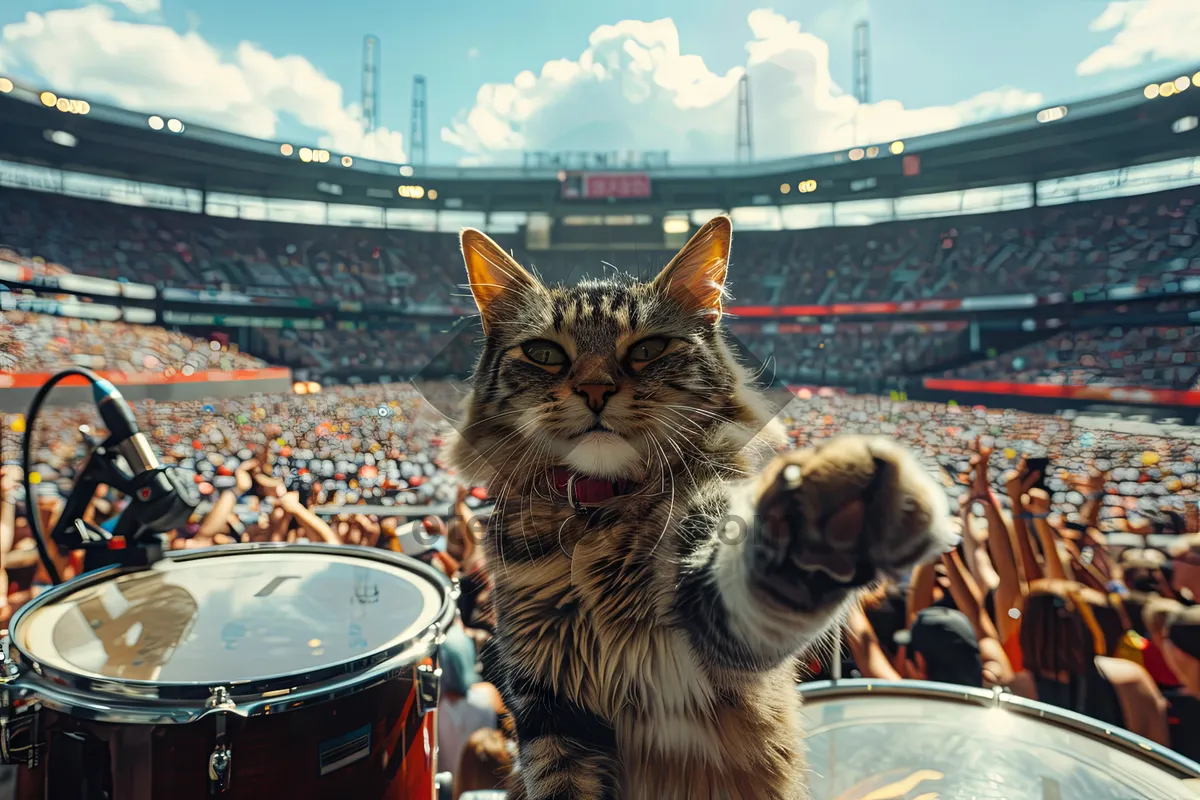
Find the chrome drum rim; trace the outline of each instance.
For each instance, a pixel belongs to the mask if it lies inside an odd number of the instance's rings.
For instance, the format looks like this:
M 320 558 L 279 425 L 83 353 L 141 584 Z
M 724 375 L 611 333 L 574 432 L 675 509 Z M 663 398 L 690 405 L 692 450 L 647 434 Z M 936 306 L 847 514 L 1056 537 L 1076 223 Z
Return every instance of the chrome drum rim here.
M 987 690 L 918 680 L 886 681 L 866 679 L 846 679 L 835 681 L 822 681 L 799 684 L 798 692 L 805 701 L 860 699 L 873 695 L 892 697 L 923 698 L 1001 709 L 1048 724 L 1064 728 L 1108 745 L 1156 766 L 1182 780 L 1200 780 L 1200 764 L 1187 758 L 1172 750 L 1122 728 L 1106 725 L 1086 716 L 1044 703 L 1026 699 L 999 689 Z
M 113 567 L 86 574 L 48 590 L 22 607 L 10 622 L 10 654 L 20 673 L 8 686 L 54 710 L 97 721 L 158 724 L 191 722 L 213 713 L 225 712 L 245 716 L 280 713 L 352 694 L 412 672 L 417 665 L 434 654 L 454 620 L 459 589 L 444 574 L 416 559 L 374 548 L 317 544 L 251 543 L 171 552 L 166 558 L 177 563 L 213 558 L 236 558 L 239 554 L 280 552 L 360 558 L 415 574 L 436 586 L 441 599 L 433 622 L 419 632 L 365 655 L 328 664 L 315 669 L 237 681 L 225 681 L 218 675 L 207 681 L 166 682 L 95 678 L 48 665 L 25 649 L 18 634 L 27 616 L 67 595 L 142 569 Z M 217 708 L 205 706 L 217 686 L 226 688 L 232 704 Z

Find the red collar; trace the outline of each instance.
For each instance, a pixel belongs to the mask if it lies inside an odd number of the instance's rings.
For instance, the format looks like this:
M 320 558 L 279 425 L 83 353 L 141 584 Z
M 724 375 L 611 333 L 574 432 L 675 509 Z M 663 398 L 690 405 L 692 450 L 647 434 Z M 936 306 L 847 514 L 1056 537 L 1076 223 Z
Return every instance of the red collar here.
M 613 498 L 629 494 L 633 491 L 634 484 L 627 479 L 609 479 L 580 475 L 564 467 L 557 467 L 552 470 L 552 480 L 555 493 L 562 497 L 578 511 L 599 506 Z

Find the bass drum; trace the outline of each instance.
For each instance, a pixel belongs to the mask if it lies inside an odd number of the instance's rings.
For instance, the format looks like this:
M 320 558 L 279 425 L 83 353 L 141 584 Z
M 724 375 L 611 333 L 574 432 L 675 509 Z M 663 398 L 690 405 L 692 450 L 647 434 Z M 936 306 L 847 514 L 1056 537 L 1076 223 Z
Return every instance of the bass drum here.
M 3 743 L 8 760 L 23 763 L 16 794 L 20 800 L 198 800 L 208 797 L 393 800 L 434 797 L 437 686 L 436 647 L 454 617 L 456 591 L 440 573 L 414 560 L 380 550 L 319 545 L 238 545 L 176 553 L 144 570 L 108 569 L 85 575 L 39 596 L 17 614 L 11 627 Z
M 889 682 L 848 680 L 802 684 L 812 800 L 931 800 L 935 798 L 1036 798 L 1040 800 L 1180 800 L 1197 796 L 1200 766 L 1169 750 L 1126 731 L 1109 727 L 1085 717 L 1008 694 L 917 681 Z

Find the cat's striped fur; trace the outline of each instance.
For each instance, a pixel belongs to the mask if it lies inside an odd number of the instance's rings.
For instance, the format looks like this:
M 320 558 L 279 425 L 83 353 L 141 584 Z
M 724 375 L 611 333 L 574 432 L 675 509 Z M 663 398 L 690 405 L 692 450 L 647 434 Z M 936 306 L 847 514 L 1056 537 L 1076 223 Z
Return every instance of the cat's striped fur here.
M 950 541 L 944 497 L 913 460 L 888 442 L 854 439 L 775 459 L 769 414 L 727 346 L 719 323 L 731 227 L 721 216 L 704 227 L 654 282 L 589 282 L 573 287 L 544 287 L 480 232 L 464 231 L 463 246 L 473 293 L 481 310 L 486 340 L 452 458 L 469 478 L 487 483 L 497 502 L 485 540 L 493 581 L 506 703 L 516 719 L 520 760 L 511 795 L 514 800 L 627 798 L 633 800 L 802 797 L 806 794 L 793 658 L 839 622 L 854 590 L 873 581 L 881 570 L 902 570 Z M 593 511 L 578 513 L 553 492 L 549 469 L 564 465 L 579 474 L 632 480 L 637 489 Z M 548 340 L 561 349 L 561 364 L 539 364 L 548 345 L 520 346 L 532 340 Z M 598 384 L 612 388 L 598 414 L 583 391 Z M 631 349 L 650 336 L 670 341 L 661 354 L 644 361 L 659 345 Z M 612 432 L 585 433 L 598 423 Z

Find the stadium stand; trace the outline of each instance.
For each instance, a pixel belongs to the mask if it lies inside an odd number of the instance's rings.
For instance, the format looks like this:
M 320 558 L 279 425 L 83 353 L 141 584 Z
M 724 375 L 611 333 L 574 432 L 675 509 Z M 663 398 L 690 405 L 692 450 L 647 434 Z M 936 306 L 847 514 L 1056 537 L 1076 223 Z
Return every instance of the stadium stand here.
M 264 362 L 216 339 L 202 340 L 158 327 L 117 322 L 77 319 L 19 311 L 5 311 L 0 316 L 0 372 L 51 372 L 79 365 L 95 370 L 128 373 L 160 372 L 172 368 L 185 375 L 204 370 L 252 369 L 267 366 Z
M 1000 356 L 963 367 L 951 373 L 955 377 L 982 379 L 1001 379 L 1020 382 L 1044 382 L 1065 385 L 1135 386 L 1179 390 L 1196 388 L 1200 373 L 1200 328 L 1193 326 L 1121 328 L 1115 327 L 1072 332 L 1026 346 Z
M 809 230 L 741 233 L 736 244 L 732 288 L 739 303 L 821 303 L 911 300 L 1031 292 L 1041 295 L 1093 291 L 1118 284 L 1170 290 L 1183 278 L 1200 275 L 1200 190 L 1190 189 L 991 214 Z M 53 195 L 7 190 L 0 194 L 0 244 L 82 274 L 184 288 L 228 287 L 314 299 L 448 304 L 461 299 L 458 247 L 454 234 L 413 231 L 355 229 L 239 220 L 121 206 Z M 557 251 L 529 253 L 514 247 L 518 258 L 550 278 L 574 278 L 603 271 L 602 259 L 632 273 L 660 267 L 668 255 L 653 249 L 614 255 Z

